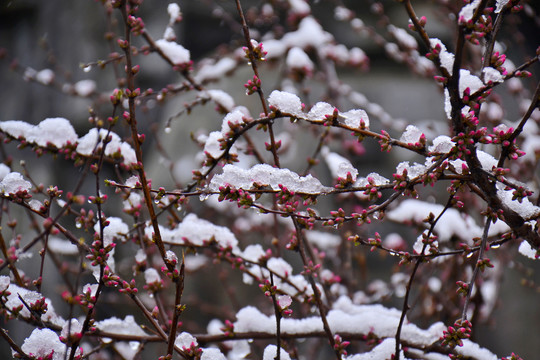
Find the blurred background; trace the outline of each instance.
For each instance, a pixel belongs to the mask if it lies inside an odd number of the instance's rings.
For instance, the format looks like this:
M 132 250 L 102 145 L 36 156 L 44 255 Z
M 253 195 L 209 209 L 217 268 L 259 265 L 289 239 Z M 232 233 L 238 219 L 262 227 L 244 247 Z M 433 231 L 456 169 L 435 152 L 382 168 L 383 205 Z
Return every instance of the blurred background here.
M 0 121 L 20 120 L 35 124 L 49 117 L 64 117 L 70 120 L 80 137 L 93 127 L 88 121 L 89 109 L 105 116 L 110 112 L 109 96 L 117 85 L 111 65 L 102 70 L 95 66 L 86 72 L 83 65 L 106 59 L 111 51 L 119 49 L 105 41 L 105 34 L 113 30 L 107 20 L 107 14 L 100 2 L 91 0 L 0 0 Z M 412 74 L 406 66 L 390 59 L 382 46 L 369 36 L 360 36 L 332 15 L 337 1 L 310 1 L 313 15 L 338 42 L 350 47 L 357 46 L 370 58 L 369 71 L 351 68 L 338 68 L 339 79 L 383 108 L 388 120 L 395 122 L 390 134 L 397 138 L 404 124 L 415 123 L 431 139 L 440 134 L 450 134 L 443 109 L 443 96 L 439 86 L 429 78 Z M 184 104 L 195 99 L 190 95 L 181 95 L 162 104 L 150 104 L 137 117 L 143 133 L 159 133 L 164 153 L 155 150 L 157 144 L 152 141 L 145 143 L 145 152 L 148 158 L 150 177 L 160 186 L 170 188 L 190 180 L 190 169 L 200 166 L 194 157 L 199 148 L 190 139 L 189 133 L 220 130 L 223 115 L 215 112 L 213 103 L 196 108 L 190 116 L 173 117 L 184 109 Z M 497 302 L 498 306 L 489 322 L 475 329 L 476 341 L 501 356 L 506 356 L 515 350 L 525 359 L 535 359 L 540 353 L 540 309 L 538 305 L 538 292 L 526 285 L 528 281 L 540 282 L 539 263 L 521 257 L 507 270 Z M 195 63 L 206 56 L 215 59 L 244 44 L 233 1 L 179 1 L 183 16 L 183 21 L 174 26 L 178 42 L 188 48 Z M 512 45 L 506 54 L 517 64 L 531 55 L 540 44 L 539 17 L 535 15 L 509 19 L 503 40 Z M 71 170 L 70 162 L 54 161 L 45 156 L 38 161 L 30 150 L 15 153 L 16 145 L 10 144 L 5 147 L 7 154 L 15 159 L 25 158 L 35 178 L 44 185 L 55 184 L 64 189 L 70 189 L 76 180 L 63 172 L 62 165 Z M 377 15 L 376 6 L 384 6 L 384 14 L 397 26 L 407 28 L 406 14 L 399 2 L 358 0 L 342 2 L 368 25 L 376 29 L 382 18 Z M 181 83 L 182 79 L 156 55 L 136 57 L 142 69 L 137 78 L 137 86 L 158 90 L 170 83 Z M 377 171 L 389 178 L 398 161 L 418 159 L 397 150 L 390 156 L 380 156 L 379 144 L 372 142 L 365 144 L 367 153 L 354 164 L 363 176 L 372 171 Z M 246 97 L 243 83 L 252 76 L 250 68 L 242 64 L 231 76 L 207 87 L 226 90 L 241 105 L 245 105 L 255 117 L 261 110 L 255 97 Z M 430 18 L 426 29 L 431 35 L 450 45 L 454 35 L 447 27 L 453 16 L 444 17 L 435 11 L 442 1 L 414 1 L 417 12 Z M 139 15 L 144 19 L 147 30 L 155 40 L 161 38 L 168 22 L 167 1 L 149 0 L 142 3 Z M 280 68 L 283 64 L 261 65 L 261 77 L 266 95 L 280 83 Z M 519 103 L 503 88 L 498 91 L 506 106 L 504 118 L 515 122 L 519 117 Z M 37 71 L 50 68 L 54 73 L 54 81 L 48 86 L 24 79 L 29 75 L 28 68 Z M 293 168 L 310 155 L 312 149 L 299 144 L 286 166 Z M 96 88 L 86 96 L 77 96 L 73 89 L 80 80 L 95 80 Z M 325 90 L 323 81 L 313 78 L 309 84 L 311 100 L 316 100 Z M 10 328 L 10 333 L 20 344 L 30 331 L 17 324 L 21 328 Z M 533 78 L 523 84 L 533 89 L 538 81 L 539 67 L 532 68 Z M 369 263 L 374 272 L 382 271 L 389 262 L 374 260 Z M 332 181 L 329 171 L 318 168 L 318 176 L 328 185 Z M 0 340 L 0 357 L 10 357 L 7 342 Z M 340 99 L 339 108 L 346 110 L 356 107 L 349 99 Z M 372 128 L 378 130 L 386 128 L 373 116 Z M 261 1 L 241 1 L 246 9 Z M 162 131 L 171 117 L 170 134 Z M 120 127 L 115 130 L 123 137 L 129 133 Z M 530 1 L 531 9 L 538 11 L 538 2 Z M 462 1 L 455 1 L 456 10 L 462 5 Z M 19 169 L 18 163 L 14 163 L 13 170 Z M 264 25 L 258 30 L 265 31 Z

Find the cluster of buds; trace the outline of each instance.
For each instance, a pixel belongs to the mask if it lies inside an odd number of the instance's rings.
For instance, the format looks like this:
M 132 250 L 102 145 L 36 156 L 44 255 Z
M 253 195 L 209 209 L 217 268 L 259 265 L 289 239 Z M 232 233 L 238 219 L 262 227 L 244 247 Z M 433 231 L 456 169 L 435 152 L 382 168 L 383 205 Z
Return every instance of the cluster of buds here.
M 254 201 L 252 197 L 249 193 L 242 189 L 237 189 L 233 186 L 228 185 L 224 186 L 219 186 L 219 194 L 218 201 L 228 200 L 232 202 L 237 202 L 238 207 L 248 208 L 252 205 Z
M 340 355 L 341 356 L 345 356 L 347 355 L 347 351 L 344 349 L 351 343 L 347 341 L 344 341 L 337 333 L 334 337 L 334 348 Z
M 271 284 L 271 282 L 267 279 L 261 284 L 259 284 L 259 288 L 264 292 L 265 296 L 270 297 L 275 295 L 277 291 L 277 287 L 276 286 Z
M 316 277 L 318 276 L 317 273 L 318 269 L 321 268 L 321 264 L 314 264 L 312 260 L 309 260 L 308 264 L 304 265 L 304 269 L 301 273 L 301 274 L 306 275 L 313 275 L 311 276 Z
M 417 19 L 418 21 L 418 23 L 423 29 L 427 23 L 427 18 L 424 16 L 420 17 L 422 18 Z M 418 31 L 417 27 L 409 20 L 408 28 L 412 31 Z
M 87 231 L 88 230 L 93 228 L 95 224 L 94 217 L 95 215 L 92 209 L 87 212 L 84 208 L 80 210 L 80 214 L 75 220 L 75 224 L 77 228 L 82 228 Z
M 352 174 L 349 172 L 348 171 L 345 178 L 339 177 L 337 178 L 336 183 L 334 186 L 336 189 L 344 189 L 354 184 L 354 180 Z
M 467 296 L 470 287 L 468 283 L 462 281 L 458 281 L 455 283 L 459 286 L 458 287 L 457 293 L 463 296 Z
M 251 66 L 251 61 L 264 61 L 266 60 L 265 55 L 266 57 L 267 53 L 263 48 L 263 44 L 259 43 L 255 40 L 251 39 L 251 49 L 248 47 L 244 47 L 242 48 L 245 54 L 244 56 L 248 61 Z
M 337 209 L 339 210 L 334 211 L 330 211 L 330 215 L 334 218 L 323 222 L 323 226 L 330 226 L 341 227 L 345 221 L 346 216 L 345 211 L 341 208 Z
M 246 89 L 246 95 L 250 95 L 254 93 L 259 91 L 261 88 L 261 80 L 255 75 L 254 75 L 252 80 L 248 80 L 247 83 L 243 84 Z
M 103 246 L 102 241 L 98 239 L 93 242 L 90 250 L 90 254 L 85 257 L 91 261 L 92 266 L 102 265 L 106 265 L 106 262 L 109 257 L 109 253 L 115 248 L 116 244 L 112 242 L 108 246 Z
M 131 32 L 136 35 L 141 35 L 144 30 L 145 26 L 144 22 L 143 21 L 140 17 L 136 17 L 132 15 L 128 15 L 127 22 L 131 29 Z
M 453 349 L 457 346 L 463 346 L 463 339 L 467 339 L 470 337 L 472 330 L 472 324 L 467 320 L 460 320 L 455 321 L 454 326 L 449 326 L 446 331 L 443 332 L 443 335 L 440 340 L 442 340 L 442 344 L 449 347 Z
M 366 188 L 363 194 L 369 197 L 370 200 L 374 200 L 378 199 L 382 197 L 382 193 L 379 191 L 378 186 L 375 181 L 372 177 L 368 177 L 367 179 L 367 183 L 365 187 Z
M 220 328 L 221 331 L 223 331 L 224 335 L 228 337 L 233 337 L 234 335 L 234 324 L 229 320 L 225 320 L 225 324 L 224 327 Z
M 136 286 L 136 283 L 134 279 L 133 279 L 128 283 L 127 281 L 123 281 L 122 284 L 122 289 L 118 289 L 121 293 L 125 293 L 129 295 L 133 295 L 137 294 L 138 290 Z
M 120 279 L 118 275 L 114 274 L 109 267 L 110 266 L 105 266 L 103 275 L 102 279 L 104 282 L 105 286 L 112 287 L 116 287 L 119 283 Z

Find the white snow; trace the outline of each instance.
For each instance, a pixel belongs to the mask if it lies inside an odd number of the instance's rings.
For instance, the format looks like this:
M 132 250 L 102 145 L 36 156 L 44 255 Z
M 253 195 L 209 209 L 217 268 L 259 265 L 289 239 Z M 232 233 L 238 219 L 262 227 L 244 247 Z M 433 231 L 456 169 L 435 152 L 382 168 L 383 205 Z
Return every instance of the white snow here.
M 363 110 L 357 109 L 353 109 L 343 113 L 339 113 L 340 117 L 344 118 L 345 125 L 350 126 L 348 127 L 355 128 L 368 129 L 370 124 L 368 114 Z
M 440 52 L 439 57 L 441 64 L 441 66 L 445 68 L 449 73 L 451 76 L 454 62 L 454 54 L 447 51 L 446 47 L 439 38 L 431 38 L 430 40 L 430 44 L 433 49 L 436 45 L 440 45 Z
M 330 252 L 335 254 L 337 252 L 337 248 L 341 245 L 341 237 L 333 233 L 323 232 L 321 231 L 311 230 L 305 232 L 305 236 L 307 240 L 318 248 L 323 251 Z
M 531 245 L 525 240 L 523 240 L 520 244 L 519 248 L 518 249 L 519 253 L 522 254 L 522 255 L 532 259 L 536 259 L 536 255 L 537 251 L 531 247 Z
M 327 319 L 331 330 L 336 333 L 367 334 L 371 332 L 382 338 L 393 338 L 402 313 L 396 309 L 388 309 L 381 305 L 356 305 L 346 296 L 341 296 L 335 303 L 333 309 L 328 312 Z M 246 306 L 236 314 L 237 321 L 233 324 L 236 332 L 262 332 L 275 334 L 275 316 L 268 316 L 262 313 L 256 308 L 252 306 Z M 402 329 L 402 339 L 413 343 L 427 346 L 437 341 L 446 327 L 440 322 L 433 324 L 430 328 L 423 330 L 406 321 Z M 323 325 L 319 316 L 313 316 L 300 319 L 286 318 L 281 320 L 281 331 L 285 334 L 293 334 L 323 331 Z
M 221 131 L 222 137 L 225 138 L 231 130 L 229 123 L 235 125 L 241 125 L 245 124 L 245 122 L 244 118 L 246 114 L 242 111 L 239 109 L 235 109 L 235 110 L 227 114 L 224 118 L 222 122 L 222 126 Z
M 452 149 L 455 145 L 455 144 L 451 139 L 449 136 L 443 135 L 441 135 L 437 137 L 432 141 L 433 145 L 428 148 L 429 151 L 435 153 L 440 153 L 445 154 L 452 150 Z
M 497 195 L 506 206 L 520 215 L 523 219 L 528 220 L 538 217 L 540 214 L 540 207 L 536 206 L 532 203 L 531 203 L 527 197 L 524 197 L 520 203 L 517 199 L 512 201 L 513 194 L 513 190 L 506 190 L 499 188 L 497 191 Z
M 219 131 L 214 131 L 210 133 L 205 141 L 204 149 L 203 151 L 214 159 L 218 159 L 222 156 L 224 152 L 221 148 L 221 142 L 219 142 L 223 140 L 223 134 Z M 231 149 L 231 153 L 233 153 L 232 148 Z
M 268 101 L 269 105 L 275 108 L 281 112 L 299 116 L 303 115 L 301 99 L 296 95 L 288 92 L 275 90 L 269 95 Z
M 398 164 L 396 168 L 396 173 L 402 175 L 405 169 L 407 170 L 407 175 L 408 179 L 412 179 L 424 174 L 425 171 L 427 170 L 425 165 L 414 163 L 412 165 L 407 161 Z
M 9 276 L 2 275 L 1 277 L 0 275 L 0 293 L 4 292 L 10 285 L 10 280 Z
M 54 72 L 50 69 L 43 69 L 35 74 L 35 80 L 44 85 L 50 85 L 54 80 L 55 76 Z
M 466 242 L 470 242 L 473 237 L 481 236 L 482 230 L 475 222 L 473 218 L 460 213 L 455 209 L 449 208 L 442 216 L 435 226 L 435 232 L 441 242 L 449 241 L 452 236 L 455 236 Z M 387 212 L 386 217 L 387 219 L 401 223 L 407 223 L 412 222 L 416 224 L 422 224 L 424 219 L 431 213 L 436 217 L 440 214 L 444 207 L 443 205 L 435 204 L 413 199 L 406 199 L 400 203 L 397 207 Z
M 366 178 L 362 177 L 357 179 L 354 185 L 356 187 L 365 187 L 369 182 L 368 178 L 369 179 L 373 180 L 374 185 L 378 186 L 388 184 L 391 182 L 386 178 L 377 173 L 373 172 L 369 174 L 365 177 Z
M 69 241 L 56 237 L 50 237 L 47 243 L 49 250 L 56 254 L 67 255 L 77 255 L 79 252 L 77 246 L 73 244 Z
M 452 108 L 451 101 L 449 93 L 449 91 L 446 87 L 444 90 L 444 110 L 447 117 L 447 119 L 451 119 L 451 114 Z
M 147 336 L 147 335 L 135 321 L 133 315 L 127 315 L 124 320 L 112 317 L 96 323 L 96 327 L 101 331 L 124 335 Z M 130 342 L 114 341 L 113 345 L 116 351 L 117 351 L 127 360 L 133 360 L 135 356 L 139 351 L 141 346 L 140 342 L 132 341 Z M 103 342 L 112 342 L 112 339 L 103 338 Z
M 82 332 L 82 326 L 83 326 L 77 319 L 73 318 L 69 320 L 71 321 L 66 321 L 62 329 L 61 334 L 62 337 L 67 338 L 71 335 L 77 334 Z
M 483 82 L 476 76 L 471 74 L 469 70 L 464 69 L 460 69 L 459 90 L 460 94 L 463 94 L 467 87 L 470 89 L 470 94 L 474 93 L 482 87 L 484 86 Z
M 11 172 L 10 168 L 6 165 L 2 163 L 0 163 L 0 181 L 2 181 L 5 177 L 7 175 Z
M 333 114 L 335 107 L 325 102 L 317 102 L 310 110 L 307 115 L 307 118 L 311 120 L 325 120 L 325 116 L 329 116 L 333 115 Z
M 170 3 L 169 5 L 168 3 L 167 11 L 170 17 L 170 23 L 174 23 L 179 16 L 181 15 L 181 11 L 179 5 L 176 3 Z
M 16 139 L 23 138 L 25 139 L 31 131 L 34 126 L 25 122 L 17 120 L 9 120 L 7 121 L 0 122 L 0 130 L 11 136 Z
M 201 360 L 227 360 L 227 359 L 223 353 L 217 348 L 202 348 L 203 351 L 201 356 Z
M 129 232 L 129 228 L 127 224 L 123 222 L 122 218 L 114 217 L 108 217 L 106 220 L 110 223 L 103 229 L 104 245 L 105 247 L 112 243 L 114 239 L 124 239 L 124 236 Z M 100 226 L 96 223 L 93 229 L 99 234 L 100 232 Z
M 211 89 L 209 90 L 203 91 L 199 93 L 199 96 L 204 97 L 208 97 L 214 101 L 214 102 L 222 107 L 228 111 L 230 111 L 234 108 L 235 104 L 234 100 L 231 95 L 222 90 L 218 89 Z
M 31 318 L 30 312 L 23 304 L 19 298 L 19 295 L 29 305 L 44 298 L 43 295 L 35 291 L 28 290 L 12 283 L 9 286 L 8 290 L 11 294 L 7 298 L 5 305 L 8 310 L 22 306 L 22 309 L 19 314 L 26 318 Z M 40 317 L 44 321 L 48 321 L 56 325 L 61 326 L 65 325 L 65 320 L 63 318 L 56 314 L 54 307 L 49 298 L 45 298 L 45 302 L 47 305 L 47 312 Z
M 246 170 L 234 165 L 228 164 L 224 166 L 222 174 L 215 175 L 208 186 L 211 191 L 219 191 L 219 187 L 230 185 L 238 189 L 249 190 L 255 182 L 260 185 L 268 185 L 274 190 L 280 190 L 279 185 L 285 186 L 291 191 L 307 194 L 320 194 L 330 189 L 323 186 L 319 180 L 309 175 L 302 177 L 295 173 L 287 169 L 275 168 L 267 164 L 259 164 L 254 166 L 250 169 Z
M 380 343 L 376 346 L 370 351 L 362 354 L 357 354 L 348 356 L 343 359 L 345 360 L 369 360 L 390 359 L 394 356 L 395 348 L 395 338 L 386 338 Z M 402 349 L 400 353 L 400 358 L 405 359 Z
M 348 159 L 336 153 L 329 150 L 325 145 L 321 150 L 321 155 L 325 158 L 326 163 L 329 168 L 333 178 L 336 179 L 338 178 L 345 179 L 347 178 L 347 174 L 350 174 L 353 182 L 357 180 L 358 171 L 351 163 Z
M 198 344 L 197 339 L 192 335 L 187 332 L 182 332 L 176 337 L 175 342 L 175 346 L 176 346 L 182 349 L 186 348 L 189 349 L 193 343 L 196 347 Z
M 79 96 L 86 97 L 90 96 L 90 95 L 96 91 L 97 85 L 95 81 L 90 79 L 85 79 L 79 81 L 75 83 L 73 87 L 75 91 Z
M 25 191 L 29 192 L 32 188 L 32 184 L 28 181 L 26 181 L 20 173 L 16 172 L 12 172 L 7 174 L 0 183 L 0 191 L 6 194 L 15 194 L 20 191 L 24 192 Z
M 156 269 L 152 268 L 149 268 L 144 271 L 144 276 L 146 284 L 159 283 L 160 283 L 161 279 L 159 273 Z
M 290 11 L 294 14 L 299 14 L 301 15 L 310 13 L 311 9 L 308 3 L 307 3 L 303 0 L 288 0 L 290 8 Z
M 484 82 L 487 83 L 491 82 L 496 83 L 502 82 L 504 80 L 504 76 L 496 69 L 492 67 L 487 67 L 483 69 L 484 77 Z
M 40 329 L 35 328 L 27 339 L 26 338 L 21 348 L 26 354 L 38 358 L 45 358 L 52 353 L 52 360 L 64 360 L 66 349 L 66 345 L 61 342 L 57 334 L 48 328 Z M 76 354 L 80 355 L 80 350 L 77 350 Z
M 496 6 L 495 13 L 500 13 L 503 9 L 508 3 L 511 0 L 497 0 L 496 2 Z
M 286 60 L 286 64 L 289 69 L 298 70 L 304 70 L 308 72 L 313 71 L 314 67 L 313 63 L 309 57 L 301 48 L 297 47 L 293 47 L 288 52 Z
M 407 49 L 417 49 L 418 45 L 416 39 L 405 30 L 401 28 L 398 28 L 393 25 L 389 25 L 388 27 L 388 31 L 394 36 L 399 44 L 403 47 Z
M 124 159 L 124 163 L 127 165 L 131 165 L 137 163 L 135 151 L 128 143 L 122 141 L 120 137 L 115 132 L 109 132 L 104 129 L 91 128 L 89 132 L 78 140 L 78 144 L 76 150 L 80 155 L 87 156 L 91 155 L 99 140 L 101 140 L 97 149 L 102 149 L 103 145 L 103 141 L 108 135 L 112 138 L 107 144 L 105 150 L 105 156 L 113 156 L 116 154 L 120 154 Z
M 405 131 L 400 138 L 400 141 L 409 144 L 415 144 L 419 142 L 421 137 L 423 134 L 416 126 L 412 125 L 408 125 Z
M 473 2 L 462 7 L 459 14 L 458 18 L 460 22 L 465 23 L 471 20 L 480 2 L 480 0 L 474 0 Z
M 263 354 L 263 360 L 272 360 L 276 359 L 277 353 L 277 346 L 272 344 L 266 347 Z M 282 348 L 280 348 L 280 359 L 285 360 L 291 360 L 291 359 L 288 353 Z
M 324 44 L 332 42 L 334 38 L 331 34 L 323 30 L 322 26 L 311 16 L 307 16 L 301 20 L 297 30 L 292 32 L 289 32 L 283 36 L 282 41 L 287 47 L 297 46 L 305 49 L 308 47 L 319 48 Z
M 247 260 L 250 261 L 257 263 L 261 258 L 265 256 L 265 252 L 263 248 L 260 244 L 250 244 L 240 253 L 238 255 Z
M 156 44 L 163 53 L 170 59 L 173 64 L 178 65 L 184 65 L 190 63 L 190 52 L 181 45 L 175 42 L 171 42 L 164 39 L 160 39 L 156 41 Z
M 211 64 L 209 63 L 204 64 L 198 71 L 194 79 L 198 82 L 203 82 L 211 80 L 218 80 L 224 78 L 227 73 L 231 72 L 235 68 L 237 64 L 235 60 L 231 58 L 225 57 L 216 62 Z M 266 51 L 266 45 L 265 48 Z
M 111 317 L 101 321 L 96 322 L 95 324 L 98 329 L 103 331 L 118 334 L 129 335 L 144 336 L 148 336 L 142 329 L 139 324 L 136 323 L 134 317 L 131 315 L 127 315 L 123 320 L 116 317 Z
M 164 241 L 170 242 L 176 244 L 192 244 L 197 246 L 201 246 L 212 239 L 216 241 L 219 246 L 227 248 L 225 247 L 237 248 L 238 241 L 233 233 L 226 227 L 216 225 L 206 220 L 198 218 L 196 214 L 190 213 L 173 229 L 164 228 L 160 228 L 161 233 Z M 147 232 L 152 231 L 152 227 L 147 227 Z

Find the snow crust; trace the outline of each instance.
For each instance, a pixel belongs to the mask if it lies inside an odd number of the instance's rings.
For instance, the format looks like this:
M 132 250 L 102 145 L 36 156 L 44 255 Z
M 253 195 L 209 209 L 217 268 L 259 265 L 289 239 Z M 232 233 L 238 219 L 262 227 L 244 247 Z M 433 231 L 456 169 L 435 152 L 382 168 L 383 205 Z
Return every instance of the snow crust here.
M 48 246 L 49 250 L 56 254 L 69 255 L 77 255 L 79 252 L 78 247 L 67 240 L 62 239 L 58 237 L 53 237 L 51 236 L 48 241 Z
M 135 321 L 133 315 L 127 315 L 124 320 L 114 317 L 109 318 L 98 322 L 96 322 L 96 326 L 99 330 L 116 334 L 140 336 L 148 336 Z M 138 352 L 139 352 L 142 345 L 138 342 L 134 341 L 128 342 L 114 341 L 113 346 L 126 360 L 133 360 Z M 112 342 L 112 339 L 103 338 L 103 342 Z
M 235 60 L 231 58 L 226 57 L 221 59 L 215 63 L 211 64 L 208 63 L 202 66 L 198 71 L 194 79 L 198 82 L 203 82 L 211 80 L 218 80 L 224 78 L 226 74 L 234 70 L 237 65 Z
M 467 22 L 471 20 L 472 20 L 474 13 L 476 10 L 480 2 L 480 0 L 474 0 L 473 2 L 462 7 L 462 9 L 460 10 L 458 18 L 460 22 Z
M 86 79 L 78 81 L 74 84 L 73 88 L 78 95 L 83 97 L 87 97 L 89 96 L 96 91 L 97 87 L 97 85 L 95 81 L 90 79 Z
M 357 109 L 353 109 L 346 112 L 338 114 L 340 117 L 344 118 L 344 124 L 352 128 L 369 128 L 370 123 L 369 118 L 367 114 L 364 110 Z
M 325 44 L 330 42 L 334 39 L 331 34 L 323 30 L 322 26 L 311 16 L 307 16 L 301 20 L 297 30 L 292 32 L 285 34 L 281 40 L 285 45 L 287 47 L 297 46 L 305 49 L 308 47 L 318 48 Z
M 236 249 L 238 244 L 238 240 L 228 227 L 220 226 L 214 224 L 206 220 L 198 218 L 196 214 L 190 213 L 174 228 L 170 229 L 160 226 L 160 231 L 164 241 L 180 245 L 189 244 L 201 246 L 212 239 L 216 241 L 218 245 L 225 248 L 229 247 Z M 146 234 L 150 237 L 153 231 L 152 226 L 146 227 Z
M 286 64 L 289 69 L 300 70 L 304 70 L 309 72 L 313 71 L 314 67 L 313 63 L 307 54 L 299 47 L 293 47 L 288 52 L 286 60 Z
M 285 186 L 291 191 L 307 194 L 319 194 L 331 189 L 322 185 L 319 180 L 310 175 L 304 176 L 300 176 L 290 170 L 286 169 L 275 168 L 267 164 L 258 164 L 246 170 L 232 164 L 228 164 L 224 166 L 222 174 L 215 175 L 208 186 L 208 189 L 212 191 L 218 191 L 221 186 L 231 185 L 238 189 L 242 189 L 247 190 L 252 188 L 255 183 L 265 186 L 269 186 L 274 190 L 280 190 L 279 185 Z
M 66 353 L 66 345 L 60 341 L 59 336 L 54 331 L 47 328 L 41 329 L 35 328 L 27 339 L 26 338 L 21 348 L 25 353 L 36 358 L 47 358 L 52 352 L 52 360 L 64 360 Z M 80 356 L 80 348 L 75 353 Z
M 50 69 L 43 69 L 36 73 L 35 78 L 38 82 L 44 85 L 49 85 L 53 82 L 55 77 L 55 73 Z
M 97 149 L 103 149 L 103 140 L 109 135 L 111 139 L 107 144 L 105 148 L 105 156 L 113 156 L 117 154 L 121 155 L 124 159 L 124 163 L 127 165 L 131 165 L 137 163 L 135 151 L 128 143 L 122 141 L 120 137 L 115 133 L 102 129 L 92 128 L 87 134 L 80 138 L 76 149 L 77 153 L 86 156 L 90 156 L 99 141 L 99 145 Z
M 35 291 L 28 290 L 11 283 L 8 289 L 11 294 L 8 296 L 5 304 L 6 308 L 11 309 L 22 306 L 22 310 L 18 313 L 23 317 L 30 318 L 31 316 L 30 311 L 27 309 L 19 298 L 19 294 L 24 300 L 29 305 L 44 298 L 44 300 L 47 305 L 47 312 L 41 316 L 41 320 L 50 322 L 61 327 L 65 324 L 65 320 L 61 316 L 57 315 L 50 299 L 46 298 L 41 294 Z
M 423 134 L 416 126 L 412 125 L 408 125 L 405 131 L 400 138 L 400 142 L 401 141 L 408 144 L 415 144 L 419 142 L 421 137 Z
M 459 90 L 460 94 L 463 94 L 468 87 L 470 90 L 471 95 L 484 86 L 483 82 L 476 76 L 471 74 L 469 70 L 464 69 L 460 69 Z
M 517 199 L 512 201 L 513 190 L 497 189 L 497 195 L 506 206 L 520 215 L 523 219 L 527 220 L 535 218 L 540 215 L 540 207 L 536 206 L 530 202 L 528 198 L 524 197 L 520 203 Z
M 286 113 L 294 115 L 299 116 L 303 114 L 302 108 L 302 104 L 300 99 L 297 95 L 284 91 L 274 90 L 270 95 L 268 99 L 269 105 L 284 113 Z
M 435 226 L 434 230 L 440 241 L 444 242 L 449 241 L 452 236 L 455 236 L 466 242 L 470 242 L 473 237 L 481 236 L 482 230 L 471 217 L 463 215 L 455 209 L 449 208 L 442 216 Z M 386 213 L 386 218 L 390 220 L 402 223 L 405 222 L 411 222 L 421 224 L 426 217 L 431 213 L 437 217 L 445 207 L 439 204 L 435 204 L 413 199 L 406 199 L 400 203 L 397 207 L 391 210 Z
M 331 330 L 336 333 L 344 333 L 367 334 L 371 331 L 380 338 L 393 338 L 402 312 L 396 309 L 390 309 L 378 304 L 374 305 L 356 305 L 346 296 L 341 296 L 334 305 L 333 309 L 328 312 L 327 319 Z M 252 306 L 246 306 L 236 314 L 237 321 L 233 324 L 236 332 L 262 332 L 274 334 L 276 330 L 274 316 L 268 316 L 262 313 L 256 308 Z M 440 322 L 435 323 L 425 330 L 419 328 L 413 324 L 405 322 L 402 331 L 402 339 L 413 343 L 427 346 L 437 341 L 446 327 Z M 300 319 L 286 318 L 281 320 L 281 331 L 285 334 L 294 334 L 318 332 L 324 331 L 322 321 L 317 315 Z
M 331 152 L 326 146 L 321 149 L 321 153 L 326 162 L 326 163 L 329 168 L 333 178 L 337 179 L 338 178 L 346 179 L 349 173 L 352 177 L 352 181 L 356 181 L 358 173 L 358 169 L 354 168 L 350 161 L 346 158 L 334 152 Z
M 511 0 L 497 0 L 496 2 L 496 6 L 495 13 L 500 13 L 503 9 L 508 3 Z
M 485 67 L 483 70 L 484 77 L 484 81 L 487 83 L 491 82 L 496 83 L 502 82 L 504 79 L 504 75 L 503 75 L 496 69 L 492 67 Z
M 32 185 L 29 181 L 25 180 L 21 174 L 17 172 L 11 172 L 4 176 L 4 177 L 0 183 L 0 191 L 5 194 L 14 195 L 19 191 L 24 192 L 30 192 Z
M 448 52 L 446 47 L 439 38 L 431 38 L 430 40 L 430 44 L 433 49 L 436 45 L 440 45 L 440 52 L 439 57 L 441 64 L 442 68 L 443 66 L 452 76 L 452 71 L 455 57 L 453 53 Z
M 272 360 L 276 359 L 277 353 L 277 346 L 272 344 L 266 347 L 263 354 L 263 360 Z M 280 348 L 280 359 L 285 360 L 291 360 L 291 359 L 288 353 L 282 348 Z
M 190 61 L 190 52 L 181 45 L 175 42 L 168 41 L 164 39 L 160 39 L 155 42 L 158 48 L 170 59 L 173 64 L 178 65 L 187 65 Z
M 521 242 L 519 247 L 518 250 L 520 254 L 534 260 L 535 259 L 537 259 L 536 256 L 537 251 L 531 247 L 531 245 L 525 240 Z

